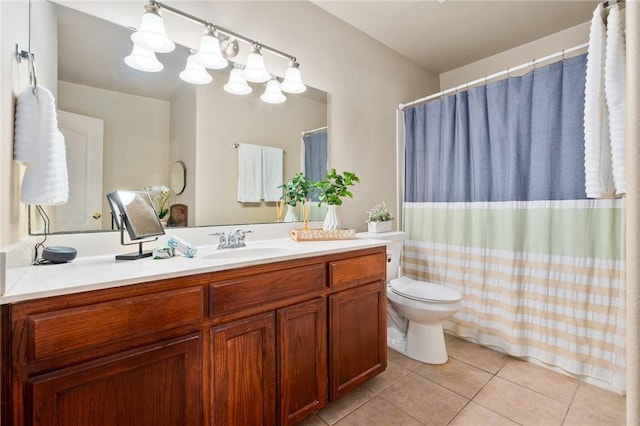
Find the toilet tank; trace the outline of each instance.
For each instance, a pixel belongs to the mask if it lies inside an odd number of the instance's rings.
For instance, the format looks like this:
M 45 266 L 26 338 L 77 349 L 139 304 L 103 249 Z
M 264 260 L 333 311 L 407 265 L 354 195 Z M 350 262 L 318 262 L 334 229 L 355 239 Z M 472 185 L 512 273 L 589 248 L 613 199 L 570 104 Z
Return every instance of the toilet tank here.
M 406 235 L 403 231 L 395 231 L 394 232 L 376 233 L 358 233 L 356 238 L 366 238 L 384 240 L 387 245 L 387 282 L 398 277 L 403 246 Z

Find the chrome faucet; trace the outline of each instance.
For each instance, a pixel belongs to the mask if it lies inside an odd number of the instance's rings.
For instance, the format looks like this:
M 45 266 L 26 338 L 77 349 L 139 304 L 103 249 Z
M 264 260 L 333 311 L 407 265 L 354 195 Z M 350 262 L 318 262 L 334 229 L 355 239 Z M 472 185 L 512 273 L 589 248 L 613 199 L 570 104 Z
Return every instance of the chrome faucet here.
M 226 249 L 233 248 L 246 247 L 245 238 L 246 233 L 250 233 L 253 231 L 247 231 L 239 229 L 233 231 L 229 231 L 226 235 L 222 232 L 210 234 L 208 235 L 216 236 L 220 236 L 218 245 L 217 249 Z

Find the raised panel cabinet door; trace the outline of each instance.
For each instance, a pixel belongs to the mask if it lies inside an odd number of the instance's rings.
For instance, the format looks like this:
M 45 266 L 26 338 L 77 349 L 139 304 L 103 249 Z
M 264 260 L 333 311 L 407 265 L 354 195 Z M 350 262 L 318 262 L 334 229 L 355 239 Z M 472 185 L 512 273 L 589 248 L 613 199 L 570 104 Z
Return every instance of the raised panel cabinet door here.
M 202 417 L 201 388 L 201 353 L 199 333 L 187 336 L 47 373 L 27 379 L 27 395 L 31 395 L 33 410 L 26 413 L 27 424 L 65 426 L 70 425 L 87 426 L 115 425 L 122 426 L 161 425 L 171 426 L 180 425 L 200 425 Z
M 216 426 L 234 426 L 273 425 L 276 421 L 276 405 L 275 396 L 276 378 L 275 341 L 275 324 L 274 313 L 271 312 L 211 328 L 211 393 L 212 403 L 211 412 L 212 424 Z
M 278 400 L 279 424 L 284 425 L 293 424 L 300 421 L 309 415 L 325 406 L 327 399 L 327 335 L 326 299 L 318 298 L 311 301 L 290 306 L 277 311 L 277 319 L 278 347 L 277 351 L 278 371 Z
M 384 371 L 387 362 L 386 353 L 386 294 L 383 281 L 329 295 L 329 325 L 330 329 L 329 354 L 330 399 L 335 400 L 371 378 Z

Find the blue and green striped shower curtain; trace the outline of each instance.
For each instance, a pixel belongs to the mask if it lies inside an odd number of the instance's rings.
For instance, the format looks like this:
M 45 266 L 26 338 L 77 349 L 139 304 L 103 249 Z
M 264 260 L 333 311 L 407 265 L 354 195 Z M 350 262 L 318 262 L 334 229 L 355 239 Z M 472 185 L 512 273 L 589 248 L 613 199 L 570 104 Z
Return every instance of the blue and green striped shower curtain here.
M 403 258 L 404 273 L 415 278 L 447 284 L 463 293 L 463 307 L 445 326 L 450 332 L 479 343 L 495 347 L 515 356 L 530 357 L 580 376 L 584 376 L 620 389 L 624 389 L 624 281 L 623 222 L 624 200 L 587 200 L 585 196 L 583 119 L 586 54 L 532 70 L 526 74 L 474 88 L 405 111 L 405 163 L 404 228 L 408 235 Z

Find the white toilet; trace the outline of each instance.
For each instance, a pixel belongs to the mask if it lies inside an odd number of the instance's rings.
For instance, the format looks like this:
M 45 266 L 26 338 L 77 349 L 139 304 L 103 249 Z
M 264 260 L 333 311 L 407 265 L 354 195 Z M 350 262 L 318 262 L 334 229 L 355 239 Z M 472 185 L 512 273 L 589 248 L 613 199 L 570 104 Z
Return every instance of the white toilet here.
M 398 277 L 405 232 L 389 232 L 388 233 L 368 234 L 368 238 L 382 239 L 388 241 L 387 246 L 388 259 L 387 268 L 387 291 L 388 309 L 387 339 L 389 347 L 421 362 L 432 364 L 441 364 L 446 363 L 448 359 L 442 324 L 444 320 L 457 312 L 461 308 L 462 295 L 455 290 L 444 285 L 415 280 L 407 277 Z

